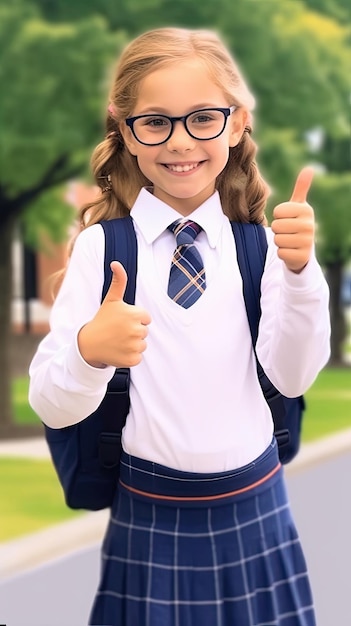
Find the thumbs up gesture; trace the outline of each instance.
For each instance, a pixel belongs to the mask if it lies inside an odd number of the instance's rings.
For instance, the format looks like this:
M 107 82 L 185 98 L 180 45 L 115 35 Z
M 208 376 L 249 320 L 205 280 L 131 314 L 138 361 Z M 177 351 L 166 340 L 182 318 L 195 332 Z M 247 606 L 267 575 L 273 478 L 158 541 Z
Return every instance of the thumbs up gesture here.
M 134 305 L 127 304 L 123 300 L 127 282 L 127 275 L 122 265 L 118 261 L 113 261 L 110 266 L 113 273 L 111 284 L 106 296 L 94 318 L 81 329 L 78 335 L 78 346 L 83 359 L 93 367 L 103 367 L 108 364 L 117 367 L 131 367 L 136 365 L 141 361 L 142 353 L 146 348 L 147 327 L 151 320 L 149 314 L 143 309 Z
M 309 261 L 314 244 L 315 222 L 313 209 L 307 202 L 307 195 L 312 182 L 314 172 L 311 167 L 305 167 L 298 175 L 290 201 L 277 205 L 273 212 L 273 219 L 271 227 L 275 235 L 274 240 L 278 248 L 278 255 L 285 263 L 288 268 L 295 273 L 299 273 Z

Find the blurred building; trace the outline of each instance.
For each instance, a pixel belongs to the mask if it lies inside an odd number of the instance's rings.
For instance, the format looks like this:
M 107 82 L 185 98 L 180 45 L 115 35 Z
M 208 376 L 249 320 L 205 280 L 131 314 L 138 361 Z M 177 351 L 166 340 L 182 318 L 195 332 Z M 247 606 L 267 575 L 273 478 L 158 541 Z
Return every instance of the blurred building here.
M 48 322 L 52 303 L 52 276 L 64 267 L 67 259 L 67 243 L 57 245 L 49 241 L 45 242 L 45 251 L 35 252 L 26 247 L 18 236 L 13 243 L 13 287 L 12 316 L 13 332 L 20 333 L 45 334 L 49 328 Z
M 66 242 L 58 245 L 47 239 L 43 242 L 42 251 L 34 252 L 23 244 L 20 234 L 16 237 L 13 246 L 13 296 L 12 309 L 13 331 L 17 333 L 22 332 L 37 334 L 45 334 L 49 328 L 49 319 L 53 296 L 53 275 L 65 267 L 67 260 L 67 243 L 76 233 L 77 224 L 73 222 L 68 229 Z M 76 211 L 82 206 L 93 201 L 100 192 L 99 188 L 79 180 L 69 181 L 65 194 L 65 199 Z

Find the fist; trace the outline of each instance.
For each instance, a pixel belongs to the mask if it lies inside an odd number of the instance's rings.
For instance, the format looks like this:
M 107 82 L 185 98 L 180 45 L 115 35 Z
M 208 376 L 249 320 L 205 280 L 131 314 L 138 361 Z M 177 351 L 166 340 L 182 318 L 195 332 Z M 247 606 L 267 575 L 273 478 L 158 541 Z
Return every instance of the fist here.
M 298 175 L 290 201 L 277 205 L 273 212 L 273 220 L 271 226 L 274 235 L 274 241 L 278 248 L 278 255 L 285 263 L 288 269 L 296 273 L 301 272 L 308 262 L 310 258 L 314 245 L 315 225 L 314 212 L 311 206 L 307 202 L 307 195 L 312 182 L 314 172 L 311 167 L 306 167 Z
M 149 314 L 142 308 L 125 303 L 123 299 L 127 283 L 127 275 L 123 267 L 119 262 L 113 261 L 110 266 L 113 274 L 111 284 L 106 296 L 94 318 L 81 329 L 78 336 L 78 344 L 81 354 L 85 361 L 94 367 L 102 367 L 106 365 L 111 365 L 115 367 L 131 367 L 137 365 L 141 360 L 143 352 L 146 348 L 147 327 L 151 321 Z

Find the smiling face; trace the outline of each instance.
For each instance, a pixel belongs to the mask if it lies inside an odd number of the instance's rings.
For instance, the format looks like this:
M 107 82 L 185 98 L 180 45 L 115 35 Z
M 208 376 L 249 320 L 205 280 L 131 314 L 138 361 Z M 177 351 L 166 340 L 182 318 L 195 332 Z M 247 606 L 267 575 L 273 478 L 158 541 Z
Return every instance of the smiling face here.
M 147 146 L 138 142 L 126 125 L 121 128 L 127 148 L 136 157 L 140 170 L 153 183 L 155 196 L 174 208 L 181 214 L 185 216 L 191 213 L 214 193 L 216 179 L 227 163 L 230 148 L 238 143 L 243 133 L 247 116 L 245 109 L 239 107 L 227 120 L 226 127 L 220 136 L 211 140 L 196 140 L 188 134 L 182 122 L 176 122 L 171 136 L 163 145 Z M 156 114 L 172 116 L 183 116 L 194 111 L 206 108 L 227 108 L 235 103 L 228 101 L 223 92 L 212 79 L 207 68 L 200 59 L 192 58 L 154 71 L 144 78 L 140 85 L 137 101 L 131 116 L 150 114 Z

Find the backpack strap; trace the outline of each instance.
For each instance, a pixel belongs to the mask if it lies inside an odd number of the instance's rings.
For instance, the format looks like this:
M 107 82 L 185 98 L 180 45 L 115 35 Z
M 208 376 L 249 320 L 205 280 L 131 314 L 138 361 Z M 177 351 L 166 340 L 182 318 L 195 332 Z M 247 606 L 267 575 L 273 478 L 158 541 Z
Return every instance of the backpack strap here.
M 100 223 L 104 230 L 105 238 L 104 281 L 101 300 L 104 299 L 110 286 L 112 278 L 112 272 L 109 264 L 114 260 L 119 261 L 125 268 L 127 275 L 127 284 L 124 299 L 128 304 L 134 304 L 135 298 L 136 277 L 137 269 L 137 243 L 136 236 L 131 216 L 122 218 L 102 221 Z
M 119 462 L 121 446 L 121 435 L 130 406 L 129 393 L 130 372 L 129 368 L 118 368 L 108 385 L 106 394 L 99 408 L 103 425 L 99 438 L 99 459 L 103 467 L 110 468 L 116 466 Z M 111 283 L 112 275 L 110 264 L 113 260 L 119 261 L 125 268 L 127 275 L 127 284 L 124 299 L 128 304 L 134 304 L 135 296 L 137 265 L 137 240 L 131 217 L 127 217 L 104 221 L 100 222 L 105 234 L 105 250 L 104 271 L 105 275 L 101 301 L 105 298 Z
M 288 444 L 290 436 L 285 422 L 286 408 L 282 394 L 277 390 L 268 378 L 258 360 L 255 347 L 257 342 L 259 322 L 261 314 L 260 298 L 261 294 L 261 282 L 268 246 L 264 226 L 251 223 L 230 222 L 235 238 L 238 262 L 243 282 L 243 293 L 252 340 L 257 363 L 257 371 L 262 390 L 273 416 L 275 435 L 280 446 Z
M 264 228 L 260 225 L 248 223 L 231 222 L 233 233 L 235 238 L 237 255 L 238 262 L 243 282 L 243 291 L 244 297 L 253 345 L 255 347 L 258 335 L 258 328 L 261 315 L 260 298 L 260 287 L 266 256 L 268 246 Z

